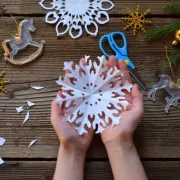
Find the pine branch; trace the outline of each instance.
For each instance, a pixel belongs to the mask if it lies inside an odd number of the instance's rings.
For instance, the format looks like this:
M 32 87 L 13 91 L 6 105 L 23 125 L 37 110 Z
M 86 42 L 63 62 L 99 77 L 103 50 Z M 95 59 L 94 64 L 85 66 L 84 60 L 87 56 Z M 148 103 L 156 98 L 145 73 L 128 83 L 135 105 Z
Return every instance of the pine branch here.
M 153 39 L 154 38 L 163 37 L 168 35 L 172 33 L 176 33 L 175 32 L 179 27 L 180 29 L 180 22 L 175 22 L 177 23 L 171 23 L 167 25 L 161 27 L 157 26 L 158 27 L 154 30 L 144 35 L 144 38 L 147 40 Z
M 174 14 L 180 14 L 180 3 L 167 3 L 167 5 L 166 3 L 164 7 L 167 11 L 168 10 L 169 13 Z
M 175 50 L 170 54 L 169 59 L 172 65 L 176 65 L 179 60 L 180 63 L 180 48 L 175 48 L 177 49 L 173 49 Z

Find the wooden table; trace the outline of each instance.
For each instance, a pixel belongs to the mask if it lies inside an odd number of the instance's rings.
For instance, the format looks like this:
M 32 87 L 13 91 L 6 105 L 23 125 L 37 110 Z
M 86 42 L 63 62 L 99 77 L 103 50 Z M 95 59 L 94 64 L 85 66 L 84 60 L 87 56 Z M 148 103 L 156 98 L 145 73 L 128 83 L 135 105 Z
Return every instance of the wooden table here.
M 39 0 L 1 0 L 2 3 L 6 5 L 10 13 L 14 15 L 18 21 L 24 18 L 33 18 L 37 31 L 33 36 L 36 41 L 46 40 L 46 45 L 45 50 L 40 59 L 26 66 L 20 67 L 16 67 L 1 61 L 0 66 L 0 71 L 6 71 L 5 78 L 10 80 L 10 84 L 6 86 L 9 91 L 9 95 L 4 95 L 0 93 L 0 136 L 7 139 L 6 144 L 0 148 L 0 157 L 3 157 L 6 163 L 0 167 L 0 180 L 37 180 L 41 179 L 46 180 L 52 179 L 55 167 L 59 142 L 50 121 L 50 108 L 51 102 L 56 95 L 59 87 L 55 82 L 60 74 L 63 75 L 63 61 L 77 61 L 86 54 L 94 58 L 101 54 L 98 44 L 99 38 L 104 34 L 113 31 L 122 31 L 125 24 L 120 18 L 126 14 L 126 7 L 134 9 L 139 4 L 143 12 L 150 7 L 152 8 L 152 15 L 147 16 L 153 21 L 153 26 L 147 26 L 148 29 L 152 29 L 156 26 L 179 21 L 180 18 L 170 16 L 164 12 L 163 5 L 168 1 L 162 0 L 113 0 L 116 6 L 110 13 L 110 21 L 107 25 L 99 26 L 99 33 L 97 37 L 92 37 L 84 33 L 83 37 L 76 40 L 71 39 L 68 35 L 58 39 L 55 32 L 55 27 L 45 23 L 44 18 L 46 11 L 41 8 L 38 4 Z M 165 104 L 163 93 L 159 93 L 156 102 L 152 102 L 146 98 L 147 92 L 141 90 L 145 98 L 145 114 L 141 123 L 135 135 L 135 142 L 147 174 L 150 180 L 176 180 L 180 179 L 180 106 L 177 108 L 171 108 L 170 114 L 165 114 L 164 110 Z M 155 74 L 158 68 L 163 65 L 165 57 L 164 45 L 167 44 L 171 48 L 172 37 L 149 42 L 144 40 L 142 32 L 133 37 L 131 30 L 126 32 L 129 49 L 129 55 L 138 69 L 141 76 L 150 89 L 158 80 Z M 113 179 L 107 155 L 100 138 L 97 134 L 88 153 L 85 171 L 85 179 L 90 180 L 109 180 Z M 30 121 L 24 125 L 22 125 L 25 115 L 25 111 L 20 115 L 16 112 L 15 108 L 21 105 L 25 105 L 27 99 L 37 104 L 31 111 Z M 0 23 L 0 42 L 10 37 L 4 30 L 3 23 Z M 31 85 L 36 85 L 46 87 L 40 91 L 36 91 L 30 88 Z M 15 29 L 15 25 L 11 18 L 7 17 L 8 24 L 10 29 Z M 38 139 L 38 142 L 30 149 L 27 148 L 31 140 Z M 25 56 L 36 50 L 32 49 L 25 51 L 20 55 Z

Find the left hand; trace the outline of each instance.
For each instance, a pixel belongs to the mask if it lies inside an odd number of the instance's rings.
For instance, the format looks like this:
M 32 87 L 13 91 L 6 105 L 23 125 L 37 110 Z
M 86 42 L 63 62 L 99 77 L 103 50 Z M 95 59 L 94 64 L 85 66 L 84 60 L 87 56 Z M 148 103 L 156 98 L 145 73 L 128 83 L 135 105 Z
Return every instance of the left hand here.
M 52 102 L 51 111 L 51 121 L 56 132 L 60 141 L 61 145 L 62 146 L 68 151 L 81 151 L 82 153 L 86 153 L 88 149 L 93 138 L 94 132 L 92 128 L 88 129 L 90 128 L 87 129 L 88 133 L 80 136 L 77 131 L 74 127 L 74 125 L 69 122 L 65 121 L 64 113 L 68 110 L 67 109 L 63 107 L 60 107 L 56 101 L 56 99 Z M 81 60 L 84 64 L 84 59 L 82 59 Z M 61 92 L 57 93 L 61 96 Z M 68 73 L 68 72 L 69 71 L 65 72 Z

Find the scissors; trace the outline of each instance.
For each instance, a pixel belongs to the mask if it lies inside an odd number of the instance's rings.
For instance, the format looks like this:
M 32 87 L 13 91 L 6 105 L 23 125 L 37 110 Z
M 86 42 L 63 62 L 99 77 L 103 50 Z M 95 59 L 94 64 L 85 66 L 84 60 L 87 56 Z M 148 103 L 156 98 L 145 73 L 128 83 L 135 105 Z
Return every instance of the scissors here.
M 103 44 L 105 40 L 108 41 L 109 44 L 111 48 L 115 53 L 116 59 L 119 60 L 124 60 L 126 63 L 128 67 L 129 72 L 130 74 L 135 80 L 143 89 L 147 91 L 147 89 L 144 83 L 139 77 L 135 71 L 136 69 L 135 65 L 133 63 L 128 56 L 127 47 L 127 42 L 125 34 L 122 32 L 111 32 L 113 33 L 107 34 L 105 35 L 100 38 L 99 45 L 102 52 L 106 57 L 107 57 L 111 56 L 104 50 L 103 45 Z M 119 47 L 114 38 L 114 37 L 118 35 L 121 36 L 124 43 L 123 47 Z

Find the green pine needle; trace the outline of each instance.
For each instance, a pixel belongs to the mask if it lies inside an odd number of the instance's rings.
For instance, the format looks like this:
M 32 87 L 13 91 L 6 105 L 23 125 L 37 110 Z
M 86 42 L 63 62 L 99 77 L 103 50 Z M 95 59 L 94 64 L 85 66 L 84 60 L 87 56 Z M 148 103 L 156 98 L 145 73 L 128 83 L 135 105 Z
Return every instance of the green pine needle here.
M 180 14 L 180 3 L 167 3 L 167 5 L 166 3 L 164 7 L 167 11 L 168 10 L 169 13 L 174 14 Z
M 171 23 L 167 25 L 160 27 L 161 26 L 157 26 L 157 28 L 148 33 L 144 35 L 144 38 L 147 40 L 154 39 L 152 38 L 164 37 L 172 33 L 175 33 L 176 30 L 180 28 L 180 22 L 175 22 L 177 23 Z
M 176 65 L 179 60 L 180 63 L 180 48 L 176 48 L 176 50 L 175 48 L 171 54 L 170 53 L 169 59 L 172 65 Z

